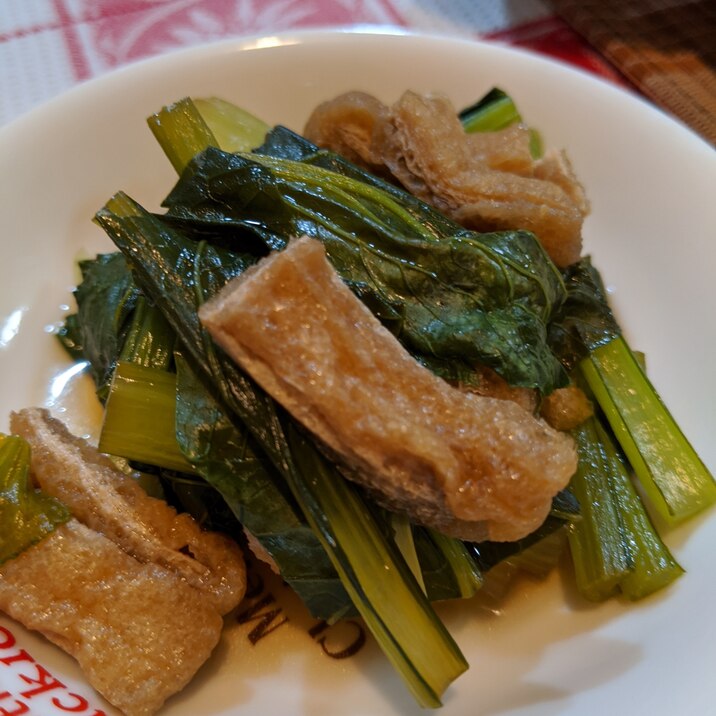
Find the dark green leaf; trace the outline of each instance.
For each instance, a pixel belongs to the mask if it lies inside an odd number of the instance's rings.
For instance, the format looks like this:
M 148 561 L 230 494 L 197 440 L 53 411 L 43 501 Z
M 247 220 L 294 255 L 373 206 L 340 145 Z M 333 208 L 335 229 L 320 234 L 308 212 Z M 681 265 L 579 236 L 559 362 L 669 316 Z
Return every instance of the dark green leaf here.
M 556 517 L 548 517 L 542 525 L 532 533 L 524 538 L 513 542 L 496 542 L 488 541 L 477 543 L 467 543 L 481 571 L 486 572 L 504 560 L 525 550 L 564 526 L 564 520 Z
M 466 132 L 484 131 L 496 131 L 522 121 L 522 117 L 512 99 L 509 95 L 499 88 L 493 88 L 476 103 L 460 111 L 459 118 Z
M 461 596 L 454 573 L 444 554 L 435 544 L 431 538 L 428 530 L 420 527 L 413 527 L 413 537 L 421 568 L 425 587 L 428 598 L 432 601 L 439 601 L 458 598 Z
M 590 352 L 621 335 L 621 331 L 612 313 L 607 301 L 606 294 L 600 275 L 587 256 L 564 270 L 564 280 L 567 291 L 567 299 L 554 316 L 549 328 L 549 341 L 555 354 L 559 356 L 566 368 L 570 371 Z
M 493 88 L 474 104 L 460 111 L 458 116 L 463 127 L 467 133 L 497 131 L 523 121 L 521 114 L 511 97 L 500 88 Z M 540 134 L 533 128 L 529 128 L 531 155 L 536 159 L 541 157 L 544 153 L 542 140 Z
M 82 353 L 83 358 L 89 361 L 93 378 L 101 399 L 105 398 L 112 372 L 128 329 L 130 315 L 134 309 L 139 293 L 121 253 L 98 255 L 96 259 L 81 261 L 79 265 L 82 275 L 82 282 L 74 292 L 77 305 L 77 314 L 66 321 L 66 335 L 72 338 L 73 343 Z
M 173 351 L 176 341 L 176 335 L 160 310 L 155 306 L 151 305 L 145 296 L 139 295 L 132 313 L 124 339 L 117 359 L 134 363 L 142 366 L 165 370 L 171 370 L 173 363 Z
M 487 364 L 513 384 L 538 387 L 546 393 L 566 382 L 566 375 L 547 345 L 547 321 L 564 297 L 563 280 L 532 234 L 525 232 L 481 234 L 464 230 L 413 197 L 372 177 L 361 181 L 353 177 L 359 170 L 327 153 L 317 153 L 298 162 L 259 155 L 233 155 L 210 147 L 191 162 L 165 203 L 171 216 L 225 231 L 227 226 L 253 231 L 271 249 L 282 249 L 291 236 L 307 234 L 322 241 L 336 270 L 350 286 L 359 286 L 383 307 L 390 307 L 388 325 L 412 353 L 429 358 Z M 323 163 L 342 169 L 345 174 L 323 168 Z
M 57 337 L 63 347 L 74 361 L 84 360 L 84 355 L 82 343 L 82 335 L 77 313 L 67 316 L 64 322 L 57 333 Z

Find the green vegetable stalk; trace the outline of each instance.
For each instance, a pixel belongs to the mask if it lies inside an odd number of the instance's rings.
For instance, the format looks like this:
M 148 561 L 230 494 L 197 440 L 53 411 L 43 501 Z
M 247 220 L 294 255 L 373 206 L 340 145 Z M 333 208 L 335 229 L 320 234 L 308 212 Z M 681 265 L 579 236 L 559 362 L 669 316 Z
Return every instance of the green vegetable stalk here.
M 16 556 L 51 533 L 56 527 L 68 521 L 71 517 L 69 510 L 61 503 L 54 498 L 34 488 L 30 481 L 30 445 L 20 437 L 0 434 L 0 565 Z
M 129 362 L 121 361 L 116 366 L 105 410 L 103 424 L 98 447 L 101 452 L 122 457 L 140 463 L 157 466 L 190 474 L 196 471 L 179 449 L 174 428 L 176 407 L 176 375 L 166 371 Z
M 582 506 L 582 519 L 571 526 L 568 534 L 578 589 L 589 600 L 600 601 L 620 591 L 630 599 L 638 599 L 666 586 L 684 573 L 657 534 L 632 483 L 626 467 L 610 437 L 597 417 L 592 417 L 574 431 L 579 451 L 579 468 L 569 485 Z
M 466 132 L 484 132 L 497 131 L 522 122 L 522 117 L 511 97 L 499 88 L 493 88 L 476 103 L 466 108 L 459 113 L 459 118 Z M 538 159 L 543 153 L 543 144 L 539 134 L 535 129 L 530 129 L 530 150 L 533 157 Z
M 639 362 L 623 339 L 617 339 L 592 351 L 580 364 L 580 368 L 651 502 L 668 523 L 676 524 L 711 506 L 716 503 L 716 482 L 684 435 L 645 374 Z
M 147 122 L 155 137 L 178 173 L 182 172 L 185 167 L 198 151 L 197 147 L 215 146 L 229 152 L 250 151 L 262 144 L 270 128 L 262 121 L 240 108 L 219 98 L 197 99 L 184 98 L 149 117 Z

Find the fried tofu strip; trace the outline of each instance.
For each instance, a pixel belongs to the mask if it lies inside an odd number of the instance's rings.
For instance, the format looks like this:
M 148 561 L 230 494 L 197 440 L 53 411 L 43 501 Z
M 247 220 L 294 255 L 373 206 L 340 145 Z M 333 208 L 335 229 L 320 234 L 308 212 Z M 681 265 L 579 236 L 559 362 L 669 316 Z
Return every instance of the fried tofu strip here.
M 292 241 L 284 252 L 273 254 L 228 286 L 200 310 L 200 318 L 215 339 L 256 381 L 313 433 L 347 470 L 347 474 L 369 488 L 387 507 L 408 514 L 412 520 L 465 539 L 515 540 L 528 534 L 542 523 L 549 511 L 552 497 L 567 484 L 576 467 L 576 450 L 570 437 L 551 428 L 513 401 L 468 394 L 454 388 L 417 363 L 345 285 L 329 263 L 321 243 L 306 237 Z
M 31 444 L 31 475 L 42 490 L 62 501 L 74 517 L 34 546 L 0 566 L 0 610 L 42 634 L 77 659 L 92 686 L 128 716 L 145 716 L 155 713 L 167 698 L 183 688 L 207 659 L 220 638 L 224 614 L 239 604 L 246 591 L 246 569 L 241 549 L 226 536 L 202 530 L 189 515 L 180 515 L 163 501 L 149 497 L 135 481 L 83 439 L 74 436 L 44 409 L 30 408 L 11 414 L 11 430 Z
M 462 129 L 454 105 L 442 94 L 421 95 L 407 90 L 391 107 L 362 92 L 348 92 L 317 106 L 305 126 L 304 135 L 319 146 L 333 150 L 381 176 L 397 180 L 409 191 L 466 227 L 484 231 L 511 229 L 523 229 L 533 231 L 557 266 L 569 265 L 580 258 L 582 246 L 581 225 L 590 208 L 585 194 L 564 152 L 550 152 L 538 161 L 532 158 L 529 147 L 529 133 L 526 127 L 518 125 L 494 132 L 468 134 Z
M 245 592 L 245 566 L 238 546 L 223 535 L 202 530 L 188 514 L 179 514 L 163 501 L 148 496 L 133 478 L 119 470 L 107 456 L 103 455 L 87 442 L 72 435 L 61 422 L 42 409 L 29 407 L 11 415 L 10 422 L 12 432 L 24 438 L 31 446 L 31 471 L 41 489 L 61 501 L 80 522 L 103 534 L 141 562 L 158 564 L 174 572 L 206 595 L 220 613 L 224 614 L 237 605 Z
M 29 628 L 41 633 L 76 659 L 93 687 L 128 716 L 147 716 L 156 712 L 168 697 L 182 689 L 206 660 L 219 640 L 224 621 L 209 599 L 174 572 L 155 564 L 139 562 L 103 535 L 72 519 L 37 544 L 0 566 L 0 609 Z

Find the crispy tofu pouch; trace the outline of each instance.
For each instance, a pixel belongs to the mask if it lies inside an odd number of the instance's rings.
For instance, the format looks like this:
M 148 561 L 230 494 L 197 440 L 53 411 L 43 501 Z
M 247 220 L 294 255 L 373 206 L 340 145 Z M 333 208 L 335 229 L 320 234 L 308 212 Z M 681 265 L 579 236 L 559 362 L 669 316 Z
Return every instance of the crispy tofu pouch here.
M 291 242 L 286 250 L 270 256 L 230 284 L 200 310 L 200 318 L 216 340 L 252 377 L 319 439 L 352 478 L 366 486 L 380 502 L 420 523 L 465 539 L 516 540 L 536 529 L 546 518 L 554 495 L 567 484 L 577 465 L 576 449 L 570 436 L 557 431 L 514 402 L 461 392 L 419 365 L 346 286 L 330 264 L 321 243 L 306 237 Z
M 110 460 L 85 441 L 70 434 L 64 425 L 44 410 L 32 408 L 11 415 L 11 429 L 31 445 L 31 475 L 44 492 L 62 501 L 74 517 L 18 556 L 0 565 L 0 609 L 29 628 L 38 631 L 78 660 L 91 685 L 128 716 L 147 716 L 156 712 L 169 697 L 182 689 L 211 654 L 221 635 L 223 615 L 239 604 L 246 590 L 246 571 L 242 553 L 237 545 L 222 535 L 204 531 L 187 515 L 179 515 L 163 501 L 149 497 L 134 480 L 116 468 Z
M 536 161 L 530 154 L 528 129 L 520 124 L 494 132 L 467 134 L 461 126 L 455 108 L 446 96 L 439 94 L 423 94 L 407 91 L 390 107 L 364 92 L 347 92 L 316 107 L 304 128 L 306 138 L 323 148 L 331 149 L 382 177 L 396 181 L 412 193 L 464 226 L 478 230 L 524 229 L 534 232 L 556 265 L 566 266 L 578 260 L 581 254 L 583 221 L 589 210 L 589 204 L 564 152 L 551 152 Z
M 245 569 L 239 549 L 228 537 L 202 530 L 188 514 L 179 514 L 164 501 L 148 496 L 135 480 L 121 471 L 105 456 L 84 440 L 73 436 L 59 420 L 52 418 L 46 410 L 29 408 L 12 414 L 10 420 L 12 432 L 24 438 L 31 445 L 31 467 L 33 475 L 40 488 L 66 505 L 78 520 L 109 538 L 141 562 L 153 562 L 179 574 L 186 581 L 206 595 L 222 615 L 237 605 L 245 588 Z
M 168 697 L 182 689 L 206 660 L 218 642 L 224 620 L 206 597 L 175 573 L 153 563 L 140 563 L 107 538 L 73 519 L 43 540 L 0 567 L 0 609 L 30 629 L 38 631 L 77 660 L 91 685 L 109 701 L 129 716 L 147 716 L 156 712 Z

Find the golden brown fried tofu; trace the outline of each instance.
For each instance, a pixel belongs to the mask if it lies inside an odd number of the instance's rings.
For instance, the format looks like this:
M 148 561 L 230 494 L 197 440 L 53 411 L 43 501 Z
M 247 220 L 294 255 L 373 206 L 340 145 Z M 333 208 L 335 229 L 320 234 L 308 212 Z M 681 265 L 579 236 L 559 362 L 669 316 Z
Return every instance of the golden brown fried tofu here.
M 136 482 L 85 441 L 74 436 L 45 410 L 33 408 L 11 414 L 11 429 L 30 443 L 32 479 L 47 493 L 62 501 L 74 517 L 33 547 L 0 566 L 0 609 L 30 628 L 38 631 L 76 658 L 92 685 L 113 704 L 130 716 L 152 715 L 168 697 L 182 689 L 205 661 L 220 638 L 224 614 L 239 604 L 246 590 L 246 571 L 242 551 L 224 535 L 203 531 L 189 515 L 180 515 L 163 501 L 149 497 Z
M 76 659 L 93 687 L 128 716 L 145 716 L 155 713 L 168 697 L 182 689 L 206 660 L 219 640 L 223 619 L 205 594 L 191 586 L 179 575 L 157 564 L 139 562 L 103 535 L 73 519 L 15 558 L 0 566 L 0 609 L 26 626 L 41 633 Z
M 593 407 L 589 399 L 579 387 L 572 385 L 554 391 L 543 399 L 540 409 L 541 416 L 551 425 L 557 429 L 566 431 L 574 429 L 594 414 Z
M 455 536 L 471 539 L 516 540 L 532 531 L 547 517 L 552 497 L 567 484 L 576 467 L 576 449 L 569 435 L 558 432 L 513 401 L 466 393 L 451 386 L 417 363 L 347 287 L 330 264 L 321 243 L 305 237 L 291 242 L 283 252 L 275 253 L 228 286 L 200 310 L 200 318 L 215 339 L 253 378 L 317 437 L 353 477 L 374 492 L 378 500 L 418 522 Z
M 391 107 L 362 92 L 349 92 L 317 106 L 305 126 L 304 135 L 319 146 L 333 150 L 379 175 L 392 178 L 412 193 L 466 227 L 482 231 L 522 229 L 534 232 L 554 262 L 561 267 L 579 260 L 582 247 L 582 224 L 590 208 L 585 194 L 564 152 L 550 152 L 538 161 L 530 154 L 530 132 L 524 125 L 514 125 L 498 131 L 468 134 L 463 129 L 454 106 L 445 95 L 406 91 Z
M 245 592 L 245 567 L 240 549 L 233 541 L 222 535 L 202 530 L 189 515 L 179 514 L 163 501 L 148 496 L 135 480 L 118 469 L 108 457 L 100 453 L 86 441 L 72 435 L 61 422 L 42 409 L 28 408 L 12 414 L 10 421 L 12 432 L 24 438 L 31 445 L 32 455 L 31 468 L 34 478 L 42 490 L 60 500 L 80 522 L 103 534 L 139 561 L 158 564 L 176 573 L 194 587 L 204 592 L 220 613 L 224 614 L 237 605 Z

